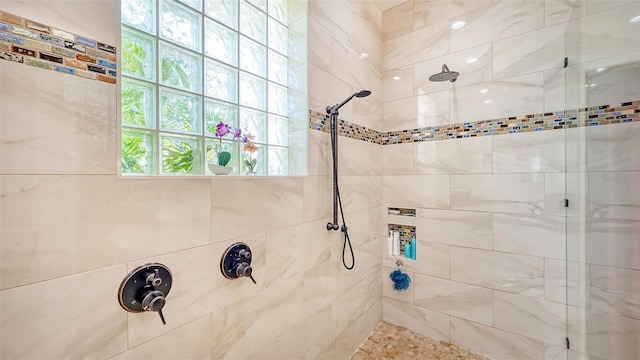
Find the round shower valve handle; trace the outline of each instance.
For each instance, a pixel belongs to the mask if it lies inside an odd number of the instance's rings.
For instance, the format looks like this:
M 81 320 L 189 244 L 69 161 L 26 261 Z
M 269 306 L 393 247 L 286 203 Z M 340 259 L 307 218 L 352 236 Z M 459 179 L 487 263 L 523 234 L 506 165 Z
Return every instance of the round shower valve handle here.
M 165 265 L 158 263 L 150 263 L 136 268 L 128 274 L 122 282 L 118 291 L 118 299 L 122 308 L 129 312 L 135 313 L 146 312 L 157 312 L 160 317 L 163 324 L 166 324 L 162 311 L 166 303 L 166 298 L 171 288 L 172 282 L 172 275 L 169 269 Z
M 256 285 L 256 280 L 252 277 L 253 269 L 251 266 L 252 258 L 252 254 L 251 250 L 246 243 L 239 242 L 233 244 L 226 249 L 221 259 L 220 265 L 220 269 L 224 277 L 231 279 L 246 277 L 250 278 Z
M 146 283 L 151 285 L 155 287 L 155 286 L 159 286 L 162 284 L 162 280 L 160 277 L 159 273 L 159 269 L 155 269 L 155 272 L 151 273 L 149 273 L 146 277 Z
M 163 293 L 159 291 L 148 291 L 143 297 L 142 306 L 145 311 L 152 311 L 156 312 L 161 311 L 166 303 L 166 301 Z

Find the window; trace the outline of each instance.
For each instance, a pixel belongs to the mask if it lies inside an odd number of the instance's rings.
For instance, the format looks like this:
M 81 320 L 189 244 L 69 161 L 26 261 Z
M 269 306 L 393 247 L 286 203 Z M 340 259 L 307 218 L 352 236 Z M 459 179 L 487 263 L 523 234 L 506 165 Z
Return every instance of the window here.
M 306 108 L 306 35 L 288 29 L 291 22 L 288 0 L 122 0 L 121 11 L 122 30 L 121 35 L 121 174 L 126 175 L 210 175 L 207 163 L 217 163 L 217 154 L 223 150 L 230 153 L 231 174 L 244 175 L 247 170 L 245 159 L 254 160 L 256 173 L 260 175 L 297 175 L 305 172 L 306 162 L 306 128 L 308 112 Z M 233 132 L 221 138 L 215 136 L 217 123 L 222 122 L 252 135 L 259 150 L 252 153 L 241 141 L 233 141 Z M 293 10 L 301 21 L 307 21 L 298 10 Z

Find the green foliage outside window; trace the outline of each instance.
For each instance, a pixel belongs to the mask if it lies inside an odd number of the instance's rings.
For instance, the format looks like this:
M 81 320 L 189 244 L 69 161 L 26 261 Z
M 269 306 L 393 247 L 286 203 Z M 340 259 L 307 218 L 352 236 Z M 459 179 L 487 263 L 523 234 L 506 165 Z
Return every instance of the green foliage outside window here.
M 126 73 L 144 78 L 146 76 L 144 68 L 144 61 L 148 57 L 147 50 L 142 45 L 124 37 L 122 40 L 122 59 L 121 70 Z
M 122 136 L 122 173 L 146 173 L 146 169 L 148 163 L 147 159 L 149 151 L 143 137 L 127 135 L 123 133 Z

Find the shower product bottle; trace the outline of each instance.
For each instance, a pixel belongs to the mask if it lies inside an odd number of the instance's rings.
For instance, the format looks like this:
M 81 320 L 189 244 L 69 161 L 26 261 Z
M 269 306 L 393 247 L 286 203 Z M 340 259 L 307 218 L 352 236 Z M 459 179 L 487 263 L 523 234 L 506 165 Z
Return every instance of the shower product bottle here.
M 415 237 L 412 237 L 411 240 L 410 245 L 411 243 L 411 258 L 414 260 L 416 260 L 416 241 Z
M 407 243 L 405 246 L 405 258 L 412 259 L 412 248 L 411 243 Z
M 398 231 L 394 231 L 393 234 L 393 255 L 395 256 L 399 256 L 400 254 L 400 232 Z
M 393 251 L 394 247 L 393 232 L 391 229 L 389 232 L 389 236 L 387 246 L 387 253 L 389 256 L 393 256 Z

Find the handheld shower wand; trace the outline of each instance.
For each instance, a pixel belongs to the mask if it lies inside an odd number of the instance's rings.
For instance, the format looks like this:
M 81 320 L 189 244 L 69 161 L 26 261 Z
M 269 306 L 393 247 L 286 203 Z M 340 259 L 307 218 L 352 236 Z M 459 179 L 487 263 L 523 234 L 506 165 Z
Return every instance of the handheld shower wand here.
M 366 90 L 362 90 L 355 93 L 340 103 L 335 105 L 326 107 L 326 111 L 330 119 L 330 129 L 332 150 L 333 168 L 333 222 L 327 223 L 326 227 L 328 231 L 332 230 L 336 231 L 339 229 L 343 232 L 344 236 L 343 251 L 343 264 L 347 270 L 351 270 L 355 265 L 355 259 L 352 246 L 350 241 L 342 207 L 338 183 L 338 132 L 337 128 L 338 124 L 339 109 L 355 97 L 365 97 L 370 95 L 372 91 Z M 352 264 L 350 267 L 346 265 L 344 255 L 347 243 L 349 244 L 352 260 Z M 339 207 L 343 225 L 340 227 L 338 223 L 338 205 Z

